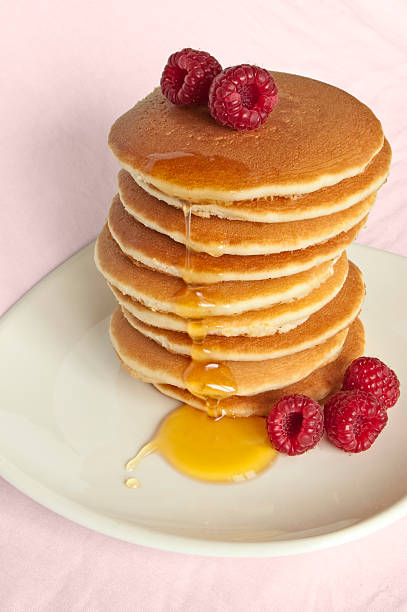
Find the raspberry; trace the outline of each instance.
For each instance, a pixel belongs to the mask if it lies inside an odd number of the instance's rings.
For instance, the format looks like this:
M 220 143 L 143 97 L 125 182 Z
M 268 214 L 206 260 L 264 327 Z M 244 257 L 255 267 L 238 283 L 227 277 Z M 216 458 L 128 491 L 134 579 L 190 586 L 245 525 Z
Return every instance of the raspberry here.
M 214 77 L 223 69 L 216 59 L 206 52 L 195 50 L 190 48 L 186 48 L 174 53 L 169 58 L 162 74 L 160 85 L 162 92 L 173 104 L 180 105 L 197 105 L 203 103 L 207 103 L 209 88 Z
M 347 452 L 357 453 L 369 449 L 386 424 L 388 418 L 386 410 L 380 403 L 376 397 L 370 393 L 359 390 L 350 390 L 348 391 L 340 391 L 331 397 L 325 406 L 325 428 L 328 438 L 333 444 Z
M 400 395 L 400 383 L 394 371 L 377 358 L 367 357 L 360 357 L 352 362 L 345 373 L 343 386 L 343 390 L 359 389 L 373 394 L 386 409 L 392 407 L 397 401 Z
M 264 123 L 270 113 L 276 105 L 278 100 L 278 91 L 274 80 L 267 70 L 256 66 L 243 64 L 238 66 L 231 67 L 226 69 L 215 77 L 209 91 L 209 107 L 211 115 L 222 125 L 226 125 L 240 131 L 255 129 Z
M 323 414 L 318 404 L 310 398 L 304 395 L 287 395 L 280 399 L 273 407 L 267 419 L 267 428 L 269 437 L 276 450 L 291 455 L 299 455 L 314 447 L 320 439 L 323 433 L 323 427 L 324 419 Z

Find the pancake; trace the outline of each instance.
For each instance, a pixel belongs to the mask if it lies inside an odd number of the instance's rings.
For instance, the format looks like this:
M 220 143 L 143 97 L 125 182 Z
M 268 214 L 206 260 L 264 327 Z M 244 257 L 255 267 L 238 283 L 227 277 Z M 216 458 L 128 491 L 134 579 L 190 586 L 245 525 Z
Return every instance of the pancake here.
M 116 121 L 110 130 L 109 145 L 122 166 L 136 179 L 153 185 L 165 193 L 193 201 L 213 199 L 224 201 L 244 200 L 279 195 L 289 195 L 312 192 L 361 173 L 382 147 L 384 139 L 381 125 L 370 109 L 348 93 L 322 82 L 292 74 L 273 72 L 279 91 L 279 102 L 262 127 L 252 131 L 239 132 L 220 125 L 210 116 L 207 107 L 181 107 L 171 104 L 157 88 Z
M 207 218 L 191 214 L 189 223 L 190 233 L 188 240 L 189 246 L 196 251 L 201 251 L 217 256 L 224 254 L 247 255 L 269 254 L 300 249 L 325 241 L 342 232 L 347 231 L 367 215 L 375 200 L 377 194 L 373 193 L 363 200 L 344 210 L 332 214 L 305 220 L 279 223 L 253 223 L 249 221 L 233 221 L 216 217 Z M 184 212 L 153 197 L 145 192 L 131 177 L 128 173 L 119 174 L 120 199 L 127 212 L 149 228 L 162 233 L 181 243 L 186 245 L 186 222 Z
M 350 207 L 379 189 L 388 176 L 391 159 L 391 148 L 386 138 L 381 151 L 375 156 L 362 173 L 328 187 L 323 188 L 308 194 L 289 196 L 272 196 L 266 199 L 258 199 L 242 201 L 226 202 L 210 200 L 193 204 L 192 213 L 196 215 L 207 217 L 212 215 L 232 220 L 239 220 L 268 223 L 295 221 L 317 217 L 333 213 Z M 149 184 L 145 183 L 138 179 L 138 183 L 147 193 L 181 210 L 186 202 L 179 198 L 169 196 Z M 125 169 L 121 170 L 121 174 L 126 173 Z M 119 190 L 121 181 L 119 174 Z
M 123 252 L 146 266 L 171 275 L 180 276 L 192 283 L 202 284 L 236 280 L 246 281 L 280 277 L 298 273 L 331 259 L 335 259 L 351 244 L 367 221 L 367 216 L 347 232 L 343 232 L 327 241 L 301 250 L 265 255 L 242 256 L 236 255 L 223 255 L 215 258 L 206 253 L 191 251 L 189 255 L 190 267 L 186 267 L 186 247 L 161 233 L 148 228 L 126 213 L 117 195 L 113 201 L 110 211 L 108 221 L 109 230 Z
M 300 380 L 317 368 L 335 359 L 338 355 L 345 341 L 348 329 L 344 329 L 323 343 L 295 354 L 274 359 L 259 361 L 227 361 L 223 362 L 230 370 L 237 384 L 238 394 L 243 396 L 256 394 L 268 390 L 277 389 Z M 143 380 L 160 384 L 168 384 L 179 387 L 184 388 L 184 372 L 192 360 L 184 356 L 171 353 L 157 343 L 143 335 L 130 325 L 118 306 L 112 316 L 110 327 L 110 335 L 113 346 L 122 362 Z
M 324 400 L 328 396 L 340 389 L 346 369 L 353 360 L 362 355 L 364 351 L 365 339 L 363 326 L 358 318 L 351 326 L 341 352 L 335 360 L 313 371 L 310 375 L 295 383 L 277 390 L 270 391 L 250 396 L 233 396 L 221 401 L 221 407 L 228 416 L 248 417 L 252 415 L 267 416 L 273 404 L 285 395 L 298 393 L 306 395 L 318 401 Z M 156 388 L 164 394 L 202 410 L 206 410 L 204 402 L 184 389 L 166 384 L 155 384 Z M 127 371 L 137 378 L 136 374 L 126 367 Z
M 348 271 L 348 261 L 344 253 L 335 265 L 333 274 L 323 283 L 305 297 L 285 303 L 278 303 L 263 309 L 252 310 L 232 316 L 208 316 L 203 320 L 206 334 L 226 336 L 267 336 L 279 331 L 288 331 L 304 321 L 312 314 L 324 306 L 338 294 L 346 279 Z M 160 282 L 155 286 L 150 285 L 139 291 L 138 296 L 146 298 L 148 292 L 149 304 L 143 304 L 123 292 L 129 292 L 129 283 L 118 282 L 119 274 L 116 274 L 116 281 L 112 287 L 113 281 L 108 279 L 113 292 L 120 304 L 143 322 L 160 328 L 186 332 L 189 320 L 174 313 L 174 304 L 169 302 L 165 305 L 173 311 L 156 310 L 150 304 L 164 304 L 160 292 Z M 102 273 L 107 277 L 105 269 Z M 130 263 L 129 275 L 132 267 Z
M 207 336 L 199 346 L 205 358 L 217 361 L 227 360 L 240 361 L 253 361 L 269 359 L 280 357 L 307 349 L 323 342 L 351 324 L 356 318 L 361 308 L 365 292 L 361 271 L 350 261 L 347 280 L 338 295 L 325 306 L 309 317 L 307 321 L 290 331 L 257 338 L 250 338 L 243 336 L 232 337 L 228 338 L 214 335 Z M 166 330 L 145 324 L 123 307 L 122 312 L 130 324 L 141 333 L 174 353 L 191 356 L 192 341 L 187 333 Z
M 279 302 L 285 302 L 305 296 L 322 283 L 333 273 L 333 267 L 335 260 L 330 260 L 303 272 L 291 276 L 255 281 L 228 281 L 203 286 L 200 291 L 204 298 L 202 307 L 192 303 L 187 307 L 183 306 L 182 311 L 180 301 L 174 303 L 174 296 L 179 295 L 187 290 L 187 285 L 182 279 L 159 272 L 141 265 L 133 264 L 131 282 L 131 286 L 126 286 L 126 293 L 150 307 L 164 311 L 172 311 L 183 316 L 192 317 L 211 315 L 234 314 L 252 309 L 263 308 Z M 119 253 L 119 247 L 107 237 L 105 242 L 101 236 L 98 251 L 105 249 L 105 258 L 109 257 L 107 268 L 124 256 Z

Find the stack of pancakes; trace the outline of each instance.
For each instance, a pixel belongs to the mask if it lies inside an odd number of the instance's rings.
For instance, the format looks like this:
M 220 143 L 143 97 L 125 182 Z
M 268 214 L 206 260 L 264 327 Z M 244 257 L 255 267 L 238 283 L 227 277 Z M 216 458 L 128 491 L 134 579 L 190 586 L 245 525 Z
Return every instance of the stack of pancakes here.
M 223 411 L 233 416 L 266 415 L 272 403 L 286 393 L 298 392 L 321 400 L 340 386 L 347 365 L 364 351 L 364 331 L 358 316 L 365 292 L 360 270 L 346 258 L 346 250 L 365 223 L 380 186 L 386 181 L 392 153 L 379 121 L 367 107 L 345 92 L 321 82 L 291 74 L 273 72 L 279 91 L 279 103 L 264 125 L 254 131 L 241 133 L 215 123 L 205 107 L 176 107 L 157 89 L 116 121 L 110 132 L 109 145 L 123 168 L 118 175 L 119 192 L 113 200 L 105 226 L 97 239 L 95 261 L 120 304 L 111 318 L 111 341 L 124 367 L 132 375 L 154 384 L 161 392 L 205 410 L 205 398 L 190 393 L 185 374 L 194 358 L 223 364 L 237 381 L 233 393 L 221 401 Z

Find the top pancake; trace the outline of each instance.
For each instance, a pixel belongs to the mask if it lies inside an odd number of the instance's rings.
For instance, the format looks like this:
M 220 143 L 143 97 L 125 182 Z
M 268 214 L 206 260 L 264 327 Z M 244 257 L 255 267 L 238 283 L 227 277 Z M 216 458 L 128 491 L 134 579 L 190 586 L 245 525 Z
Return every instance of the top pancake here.
M 279 195 L 310 193 L 361 173 L 382 147 L 384 139 L 381 125 L 370 109 L 348 93 L 322 82 L 292 74 L 273 72 L 279 91 L 279 102 L 263 126 L 255 130 L 242 133 L 220 125 L 210 116 L 207 107 L 179 107 L 170 103 L 157 88 L 116 121 L 110 132 L 109 145 L 121 164 L 135 179 L 150 183 L 165 193 L 194 201 L 213 199 L 224 201 L 244 200 Z

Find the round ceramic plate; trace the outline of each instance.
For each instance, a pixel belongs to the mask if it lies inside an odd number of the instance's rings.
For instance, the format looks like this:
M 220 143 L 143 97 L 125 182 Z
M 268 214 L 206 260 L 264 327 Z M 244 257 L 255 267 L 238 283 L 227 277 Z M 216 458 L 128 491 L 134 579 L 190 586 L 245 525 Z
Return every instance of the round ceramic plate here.
M 138 544 L 191 553 L 227 556 L 272 556 L 308 551 L 344 542 L 376 530 L 407 513 L 407 409 L 405 395 L 391 411 L 388 425 L 371 450 L 354 456 L 339 451 L 323 439 L 314 451 L 298 457 L 280 456 L 270 469 L 252 481 L 234 485 L 208 484 L 190 479 L 172 469 L 160 456 L 149 456 L 137 469 L 142 488 L 131 491 L 124 486 L 124 463 L 150 438 L 163 416 L 177 405 L 149 385 L 132 379 L 120 366 L 108 339 L 108 318 L 114 306 L 112 295 L 95 269 L 91 244 L 45 278 L 7 313 L 0 323 L 1 353 L 0 461 L 2 475 L 12 484 L 43 505 L 89 528 Z M 368 290 L 363 315 L 368 341 L 366 353 L 383 358 L 398 374 L 406 390 L 407 318 L 407 259 L 354 244 L 348 254 L 362 269 Z

